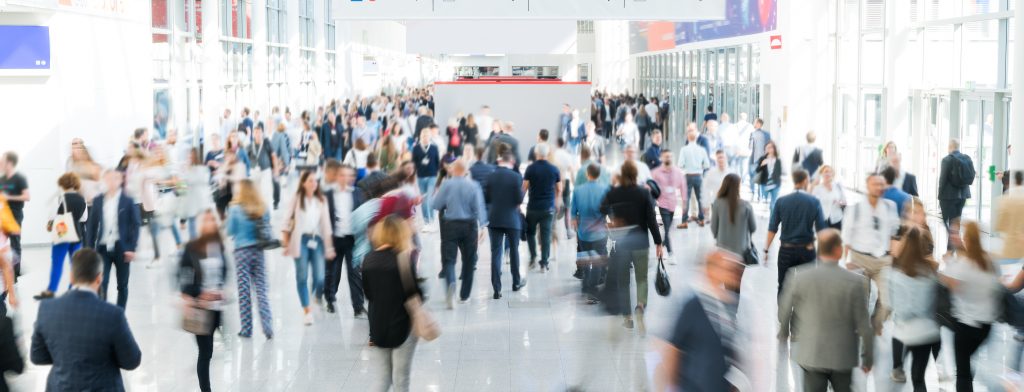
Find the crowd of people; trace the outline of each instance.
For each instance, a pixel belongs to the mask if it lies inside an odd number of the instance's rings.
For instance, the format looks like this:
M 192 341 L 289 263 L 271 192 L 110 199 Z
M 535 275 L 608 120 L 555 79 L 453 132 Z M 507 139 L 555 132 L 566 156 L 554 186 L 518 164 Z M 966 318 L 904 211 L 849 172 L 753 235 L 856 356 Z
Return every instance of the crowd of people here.
M 183 146 L 173 128 L 159 141 L 144 127 L 133 132 L 122 159 L 108 168 L 92 159 L 83 140 L 75 138 L 48 226 L 53 239 L 49 282 L 34 299 L 41 300 L 29 357 L 36 365 L 52 364 L 47 390 L 123 390 L 119 369 L 136 369 L 142 356 L 125 315 L 132 264 L 145 259 L 148 267 L 173 264 L 183 307 L 182 326 L 196 337 L 199 388 L 209 392 L 214 337 L 228 315 L 224 292 L 233 269 L 238 289 L 239 338 L 252 339 L 255 306 L 264 338 L 274 339 L 266 263 L 266 252 L 279 252 L 294 261 L 295 287 L 304 325 L 313 325 L 320 312 L 338 313 L 337 292 L 347 283 L 353 316 L 368 321 L 372 361 L 380 371 L 372 390 L 409 390 L 416 344 L 436 338 L 439 329 L 427 310 L 420 264 L 440 261 L 447 310 L 470 301 L 480 245 L 489 242 L 492 299 L 503 299 L 502 273 L 508 268 L 514 293 L 527 286 L 527 272 L 545 274 L 556 261 L 552 248 L 576 242 L 575 272 L 583 301 L 621 319 L 623 327 L 645 336 L 651 273 L 659 295 L 668 295 L 671 282 L 663 266 L 684 259 L 671 231 L 709 226 L 716 249 L 698 260 L 705 270 L 666 337 L 655 386 L 680 390 L 751 390 L 742 373 L 749 362 L 736 316 L 744 268 L 777 264 L 779 344 L 793 343 L 790 357 L 804 370 L 797 378 L 805 391 L 850 390 L 853 368 L 871 371 L 875 336 L 892 327 L 893 381 L 905 383 L 904 357 L 910 353 L 913 390 L 923 391 L 928 359 L 944 348 L 954 350 L 957 391 L 972 390 L 971 358 L 998 320 L 1012 320 L 1005 293 L 1024 289 L 1024 272 L 1003 286 L 992 256 L 982 246 L 978 223 L 959 219 L 975 177 L 974 164 L 953 139 L 942 162 L 938 196 L 948 246 L 939 256 L 914 175 L 903 170 L 895 143 L 885 146 L 876 170 L 865 179 L 863 201 L 847 204 L 853 190 L 842 187 L 811 132 L 786 166 L 763 121 L 739 112 L 736 123 L 710 105 L 701 122 L 689 121 L 675 155 L 666 143 L 669 108 L 665 99 L 596 93 L 589 109 L 564 106 L 551 130 L 542 130 L 524 156 L 512 121 L 493 117 L 488 107 L 438 123 L 429 88 L 335 101 L 293 116 L 290 108 L 272 108 L 267 118 L 245 107 L 237 117 L 226 109 L 220 127 Z M 0 181 L 5 209 L 1 209 L 0 308 L 16 306 L 24 203 L 30 201 L 27 179 L 17 172 L 18 154 L 4 153 Z M 994 230 L 1004 234 L 1003 259 L 1024 257 L 1023 174 L 1016 171 Z M 17 349 L 0 352 L 0 371 L 20 372 L 24 364 Z M 757 238 L 757 202 L 768 208 L 767 239 Z M 423 236 L 439 231 L 440 255 L 423 253 Z M 0 321 L 0 347 L 14 347 L 9 320 Z M 71 259 L 70 289 L 60 292 L 64 259 Z M 153 254 L 137 255 L 144 226 Z M 177 248 L 163 249 L 158 236 L 168 229 Z M 953 347 L 941 347 L 940 329 L 953 330 Z M 111 271 L 116 281 L 116 306 L 107 302 Z M 526 241 L 529 260 L 521 267 L 520 241 Z M 791 180 L 794 191 L 780 198 L 784 178 Z M 776 239 L 780 242 L 773 262 L 768 255 Z M 950 376 L 938 360 L 939 377 Z

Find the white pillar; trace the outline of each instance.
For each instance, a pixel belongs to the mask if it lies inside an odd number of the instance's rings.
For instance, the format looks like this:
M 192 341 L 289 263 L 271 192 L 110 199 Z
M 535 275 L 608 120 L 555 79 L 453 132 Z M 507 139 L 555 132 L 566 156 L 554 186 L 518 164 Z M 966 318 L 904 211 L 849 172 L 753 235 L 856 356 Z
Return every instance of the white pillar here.
M 220 39 L 221 35 L 220 18 L 220 1 L 203 1 L 202 6 L 202 27 L 203 43 L 200 64 L 200 70 L 202 77 L 202 104 L 203 112 L 202 119 L 206 135 L 221 131 L 219 120 L 222 116 L 225 108 L 225 101 L 223 85 L 223 47 Z
M 1012 51 L 1014 58 L 1012 72 L 1014 76 L 1012 90 L 1013 94 L 1010 108 L 1012 121 L 1009 130 L 1009 144 L 1012 148 L 1008 160 L 1008 168 L 1012 170 L 1024 170 L 1024 109 L 1024 72 L 1024 38 L 1024 28 L 1015 28 L 1013 48 L 1008 48 Z M 1013 0 L 1015 4 L 1015 10 L 1014 19 L 1016 26 L 1024 26 L 1024 0 Z
M 253 108 L 260 110 L 264 121 L 268 119 L 270 114 L 268 84 L 269 62 L 267 40 L 267 17 L 266 0 L 254 0 L 250 3 L 253 8 L 252 13 L 252 20 L 253 60 L 253 71 L 252 85 L 254 96 Z

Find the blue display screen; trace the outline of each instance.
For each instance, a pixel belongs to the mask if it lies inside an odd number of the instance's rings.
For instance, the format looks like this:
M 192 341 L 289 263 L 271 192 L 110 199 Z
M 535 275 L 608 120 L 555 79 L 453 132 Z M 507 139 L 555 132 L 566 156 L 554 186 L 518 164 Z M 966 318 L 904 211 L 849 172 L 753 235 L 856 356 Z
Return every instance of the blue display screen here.
M 50 39 L 48 26 L 30 26 L 0 25 L 0 70 L 50 70 Z

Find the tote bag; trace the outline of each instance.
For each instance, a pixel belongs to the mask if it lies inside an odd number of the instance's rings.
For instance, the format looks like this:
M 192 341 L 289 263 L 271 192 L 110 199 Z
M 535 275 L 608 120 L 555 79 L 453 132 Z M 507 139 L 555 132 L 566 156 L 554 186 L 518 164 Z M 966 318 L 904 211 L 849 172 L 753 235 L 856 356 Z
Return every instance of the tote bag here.
M 56 216 L 49 227 L 53 244 L 76 243 L 80 241 L 76 228 L 76 223 L 72 214 L 66 203 L 64 196 L 62 194 L 58 208 L 59 211 L 63 207 L 64 212 Z

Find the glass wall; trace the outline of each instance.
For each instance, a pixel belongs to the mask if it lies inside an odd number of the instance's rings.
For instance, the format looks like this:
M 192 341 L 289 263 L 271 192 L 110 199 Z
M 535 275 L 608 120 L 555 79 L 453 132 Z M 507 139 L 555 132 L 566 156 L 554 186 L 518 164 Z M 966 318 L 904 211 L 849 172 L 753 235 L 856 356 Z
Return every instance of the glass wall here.
M 266 0 L 267 8 L 267 26 L 268 79 L 268 98 L 271 105 L 280 105 L 286 101 L 285 78 L 288 53 L 287 42 L 287 17 L 285 0 Z
M 762 115 L 760 100 L 759 72 L 755 69 L 760 60 L 760 52 L 756 43 L 736 46 L 695 50 L 671 51 L 635 57 L 636 75 L 634 90 L 646 96 L 669 100 L 670 111 L 667 138 L 681 140 L 687 123 L 702 120 L 708 106 L 720 115 L 726 113 L 732 117 L 732 121 L 738 121 L 740 113 L 746 113 L 749 122 Z
M 253 97 L 252 86 L 253 43 L 251 30 L 252 4 L 251 0 L 220 0 L 220 14 L 221 42 L 223 53 L 223 77 L 226 102 L 251 102 Z

